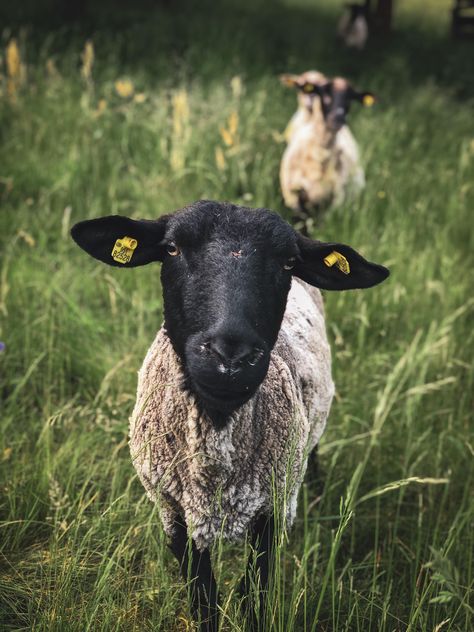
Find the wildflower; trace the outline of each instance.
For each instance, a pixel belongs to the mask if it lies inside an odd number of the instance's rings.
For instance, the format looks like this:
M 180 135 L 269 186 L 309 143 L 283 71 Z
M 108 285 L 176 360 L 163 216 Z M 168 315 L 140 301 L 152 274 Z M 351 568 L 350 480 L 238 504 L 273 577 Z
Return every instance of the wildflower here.
M 225 128 L 221 127 L 220 129 L 220 133 L 224 143 L 230 148 L 233 144 L 234 140 L 232 134 Z
M 238 128 L 239 118 L 238 114 L 236 111 L 232 111 L 230 115 L 228 121 L 228 129 L 230 134 L 234 137 L 235 137 Z
M 144 93 L 136 93 L 134 97 L 134 102 L 140 104 L 145 102 L 147 97 L 146 96 Z
M 6 346 L 4 342 L 0 341 L 0 352 L 3 352 L 5 350 Z
M 226 162 L 225 158 L 224 153 L 221 147 L 217 146 L 215 150 L 215 159 L 216 165 L 219 171 L 224 171 L 226 168 Z
M 86 82 L 90 82 L 92 79 L 92 69 L 94 61 L 94 49 L 93 44 L 91 40 L 87 40 L 82 54 L 81 56 L 82 60 L 81 74 L 83 78 Z
M 7 84 L 7 95 L 14 101 L 22 76 L 22 66 L 20 52 L 18 46 L 17 41 L 14 37 L 9 43 L 6 50 Z
M 386 196 L 386 192 L 382 190 L 378 191 L 377 195 L 379 199 L 384 199 Z
M 239 117 L 237 111 L 232 111 L 228 119 L 227 128 L 220 127 L 220 132 L 222 139 L 226 146 L 231 147 L 235 144 L 239 121 Z
M 117 93 L 120 97 L 125 99 L 131 97 L 134 92 L 134 86 L 132 82 L 128 79 L 124 79 L 115 81 L 115 89 Z

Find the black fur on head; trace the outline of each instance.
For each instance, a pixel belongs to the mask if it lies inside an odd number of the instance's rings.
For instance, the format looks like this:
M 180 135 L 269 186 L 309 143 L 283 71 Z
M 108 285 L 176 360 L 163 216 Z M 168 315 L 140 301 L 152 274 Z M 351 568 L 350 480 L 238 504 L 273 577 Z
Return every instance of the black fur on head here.
M 311 84 L 305 84 L 299 88 L 304 92 L 310 95 L 319 96 L 320 100 L 322 113 L 328 128 L 336 132 L 346 124 L 346 118 L 353 100 L 366 105 L 371 105 L 376 102 L 376 98 L 374 94 L 366 91 L 362 92 L 357 90 L 345 79 L 341 77 L 336 77 L 323 83 Z
M 85 221 L 75 225 L 71 232 L 75 241 L 92 256 L 111 265 L 130 267 L 154 261 L 162 261 L 161 277 L 164 299 L 165 328 L 173 346 L 183 364 L 190 389 L 195 393 L 205 409 L 215 416 L 226 416 L 253 396 L 267 373 L 271 351 L 276 341 L 284 313 L 292 274 L 322 289 L 339 290 L 370 287 L 382 281 L 390 274 L 386 268 L 367 261 L 351 248 L 343 244 L 317 242 L 302 236 L 276 214 L 266 209 L 254 209 L 210 201 L 199 201 L 184 209 L 153 221 L 137 220 L 114 216 Z M 137 245 L 130 261 L 124 264 L 113 261 L 111 254 L 115 243 L 125 237 L 136 239 Z M 350 264 L 351 274 L 346 274 L 334 265 L 330 267 L 323 260 L 334 251 L 342 254 Z

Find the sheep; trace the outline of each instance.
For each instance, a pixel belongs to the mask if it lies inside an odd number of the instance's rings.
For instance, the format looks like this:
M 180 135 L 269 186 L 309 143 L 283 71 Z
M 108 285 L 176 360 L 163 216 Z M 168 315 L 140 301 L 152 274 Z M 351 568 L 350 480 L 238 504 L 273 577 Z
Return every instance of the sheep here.
M 158 504 L 163 525 L 184 578 L 191 574 L 191 610 L 202 632 L 214 632 L 218 629 L 219 599 L 209 551 L 218 537 L 239 542 L 249 533 L 257 554 L 255 565 L 249 562 L 238 591 L 244 597 L 253 583 L 257 582 L 263 596 L 273 564 L 274 491 L 286 497 L 283 519 L 289 528 L 295 516 L 298 491 L 305 471 L 309 452 L 318 442 L 324 430 L 334 392 L 321 289 L 340 290 L 371 287 L 383 281 L 390 273 L 385 267 L 371 263 L 346 244 L 317 242 L 298 233 L 277 214 L 266 209 L 251 209 L 231 204 L 203 200 L 153 221 L 114 216 L 82 221 L 71 229 L 73 240 L 91 256 L 112 266 L 127 268 L 160 261 L 165 320 L 148 352 L 139 373 L 136 403 L 130 420 L 130 447 L 133 463 L 149 498 Z
M 280 183 L 285 204 L 299 217 L 305 219 L 316 211 L 324 209 L 332 205 L 339 205 L 361 191 L 365 185 L 365 176 L 360 160 L 358 146 L 346 123 L 346 117 L 352 101 L 358 101 L 369 107 L 375 102 L 375 96 L 369 92 L 360 92 L 354 89 L 346 79 L 339 77 L 330 80 L 316 71 L 309 71 L 300 75 L 282 75 L 283 84 L 294 86 L 298 91 L 298 110 L 291 120 L 286 134 L 288 143 L 282 158 L 280 169 Z
M 364 49 L 368 38 L 369 32 L 370 0 L 363 4 L 349 3 L 345 5 L 345 10 L 338 23 L 337 32 L 338 36 L 348 48 L 354 48 L 360 50 Z

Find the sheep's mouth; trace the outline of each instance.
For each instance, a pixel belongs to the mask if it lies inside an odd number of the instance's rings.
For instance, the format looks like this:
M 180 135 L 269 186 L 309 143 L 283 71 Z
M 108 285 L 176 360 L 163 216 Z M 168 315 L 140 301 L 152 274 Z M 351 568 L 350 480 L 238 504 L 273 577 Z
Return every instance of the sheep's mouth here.
M 227 388 L 221 388 L 214 385 L 211 387 L 199 382 L 193 380 L 194 389 L 196 393 L 202 401 L 205 406 L 214 409 L 227 412 L 234 410 L 242 405 L 254 395 L 255 390 L 248 387 L 244 390 L 238 390 Z

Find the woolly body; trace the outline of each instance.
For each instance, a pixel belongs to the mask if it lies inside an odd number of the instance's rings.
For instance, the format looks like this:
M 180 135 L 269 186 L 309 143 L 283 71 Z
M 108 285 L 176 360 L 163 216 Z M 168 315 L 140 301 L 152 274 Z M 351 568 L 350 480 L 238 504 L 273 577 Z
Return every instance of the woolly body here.
M 150 498 L 158 502 L 165 531 L 172 536 L 173 521 L 179 514 L 183 515 L 197 547 L 202 550 L 212 544 L 219 535 L 231 540 L 241 539 L 258 516 L 273 511 L 272 480 L 286 497 L 286 518 L 288 526 L 294 521 L 297 495 L 306 467 L 308 453 L 317 444 L 324 430 L 334 391 L 331 375 L 331 357 L 325 329 L 323 305 L 320 291 L 294 278 L 289 295 L 284 318 L 277 342 L 272 352 L 268 374 L 254 396 L 231 416 L 224 428 L 217 429 L 190 392 L 183 388 L 184 375 L 181 363 L 173 349 L 165 330 L 161 328 L 147 354 L 139 374 L 136 404 L 131 418 L 130 445 L 134 465 Z
M 300 107 L 291 120 L 286 132 L 288 144 L 281 161 L 280 174 L 281 187 L 285 203 L 290 208 L 300 212 L 302 204 L 306 208 L 321 208 L 341 204 L 347 199 L 361 191 L 365 185 L 364 171 L 360 163 L 358 146 L 348 126 L 344 125 L 339 131 L 333 132 L 328 129 L 323 118 L 320 107 L 315 103 L 311 114 L 304 108 Z
M 343 39 L 345 45 L 350 48 L 354 48 L 360 50 L 364 49 L 368 38 L 369 32 L 367 20 L 364 15 L 357 15 L 354 20 L 351 15 L 350 11 L 345 11 L 341 17 L 339 22 L 337 31 L 339 36 Z

